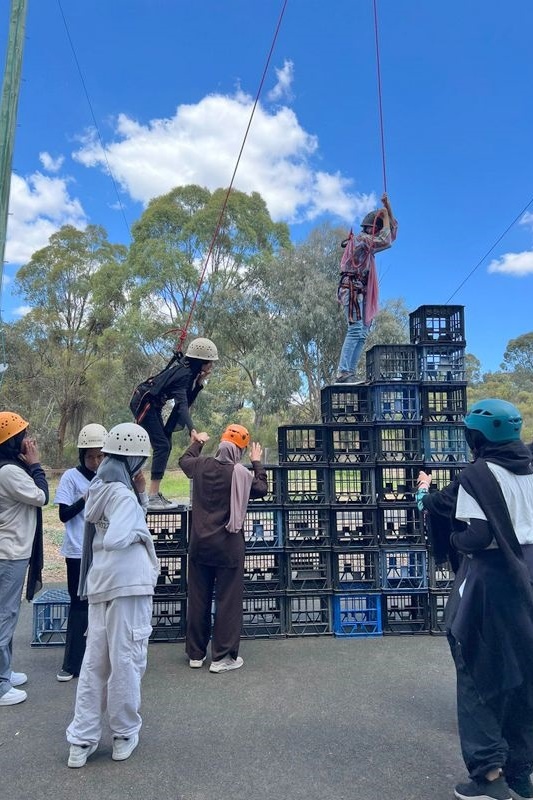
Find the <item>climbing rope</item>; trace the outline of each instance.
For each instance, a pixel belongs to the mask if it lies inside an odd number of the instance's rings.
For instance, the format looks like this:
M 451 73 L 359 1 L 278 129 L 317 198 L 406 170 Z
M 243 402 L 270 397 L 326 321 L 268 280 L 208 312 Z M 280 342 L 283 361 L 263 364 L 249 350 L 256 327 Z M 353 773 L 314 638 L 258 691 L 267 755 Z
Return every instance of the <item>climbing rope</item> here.
M 382 100 L 382 89 L 380 56 L 379 35 L 377 4 L 377 0 L 373 0 L 374 23 L 376 58 L 377 84 L 378 90 L 378 104 L 379 110 L 380 132 L 381 146 L 382 162 L 383 182 L 384 192 L 387 192 L 386 164 L 384 130 L 383 113 Z

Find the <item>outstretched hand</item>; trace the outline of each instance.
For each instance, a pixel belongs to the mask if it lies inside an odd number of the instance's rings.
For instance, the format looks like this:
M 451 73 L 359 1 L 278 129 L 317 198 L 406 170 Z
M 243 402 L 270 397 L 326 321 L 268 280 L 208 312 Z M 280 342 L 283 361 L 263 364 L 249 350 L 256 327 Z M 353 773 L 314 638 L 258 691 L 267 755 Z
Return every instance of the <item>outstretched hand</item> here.
M 260 444 L 256 442 L 252 442 L 250 450 L 250 459 L 253 463 L 253 461 L 261 461 L 263 450 Z
M 432 475 L 421 470 L 418 475 L 417 482 L 417 488 L 424 488 L 428 489 L 431 484 L 432 480 Z
M 197 442 L 203 444 L 205 444 L 210 438 L 207 432 L 202 432 L 198 433 L 194 428 L 191 432 L 191 443 Z

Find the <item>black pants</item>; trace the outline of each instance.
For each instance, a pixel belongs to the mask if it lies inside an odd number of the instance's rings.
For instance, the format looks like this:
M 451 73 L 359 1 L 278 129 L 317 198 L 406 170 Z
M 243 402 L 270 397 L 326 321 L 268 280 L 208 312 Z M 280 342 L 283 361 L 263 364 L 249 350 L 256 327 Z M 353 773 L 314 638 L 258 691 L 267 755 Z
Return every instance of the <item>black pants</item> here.
M 238 654 L 243 618 L 243 563 L 233 568 L 204 565 L 189 559 L 188 572 L 188 589 L 186 651 L 190 659 L 202 659 L 205 655 L 212 631 L 211 652 L 212 660 L 217 661 L 228 655 L 235 659 Z M 211 622 L 213 591 L 215 595 L 215 614 L 213 627 Z
M 522 775 L 529 775 L 533 770 L 533 716 L 532 687 L 524 684 L 508 692 L 502 693 L 487 701 L 481 698 L 463 659 L 460 645 L 450 634 L 448 638 L 457 673 L 457 707 L 459 734 L 463 758 L 471 778 L 476 779 L 484 777 L 487 772 L 494 768 L 503 768 L 505 775 L 510 778 Z
M 162 480 L 166 469 L 172 446 L 172 434 L 163 423 L 161 412 L 153 407 L 151 407 L 140 424 L 148 433 L 153 451 L 151 467 L 151 480 Z
M 70 606 L 67 624 L 66 644 L 62 669 L 76 676 L 79 675 L 86 645 L 86 633 L 88 625 L 88 600 L 81 600 L 78 595 L 78 588 L 80 573 L 81 559 L 66 558 L 68 591 L 70 598 Z

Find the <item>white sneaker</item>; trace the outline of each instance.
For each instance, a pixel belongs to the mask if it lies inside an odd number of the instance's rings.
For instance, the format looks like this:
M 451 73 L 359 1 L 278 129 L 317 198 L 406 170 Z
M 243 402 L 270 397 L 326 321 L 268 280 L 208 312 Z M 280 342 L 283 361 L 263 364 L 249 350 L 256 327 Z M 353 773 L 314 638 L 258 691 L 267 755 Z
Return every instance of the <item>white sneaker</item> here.
M 235 659 L 229 656 L 225 656 L 224 658 L 218 661 L 213 661 L 210 666 L 209 671 L 214 673 L 218 673 L 233 670 L 238 669 L 243 666 L 243 659 L 239 656 Z
M 137 733 L 127 738 L 113 738 L 113 746 L 112 759 L 116 761 L 121 761 L 129 758 L 139 743 L 139 737 Z
M 69 754 L 68 762 L 68 767 L 73 768 L 80 768 L 85 766 L 87 760 L 96 750 L 98 746 L 98 743 L 94 744 L 88 745 L 79 745 L 71 744 Z
M 0 697 L 0 706 L 6 706 L 19 704 L 27 699 L 27 694 L 24 690 L 20 690 L 15 688 L 11 688 L 11 689 Z
M 11 672 L 10 682 L 12 687 L 16 687 L 26 684 L 28 679 L 26 674 L 22 672 L 15 672 Z
M 73 679 L 74 675 L 71 673 L 67 671 L 62 669 L 57 673 L 56 677 L 57 681 L 62 682 L 67 682 Z
M 197 669 L 202 667 L 206 659 L 205 655 L 202 659 L 189 659 L 189 667 L 193 669 Z
M 178 507 L 180 505 L 176 502 L 174 502 L 167 499 L 160 493 L 149 496 L 148 506 L 147 511 L 167 511 Z

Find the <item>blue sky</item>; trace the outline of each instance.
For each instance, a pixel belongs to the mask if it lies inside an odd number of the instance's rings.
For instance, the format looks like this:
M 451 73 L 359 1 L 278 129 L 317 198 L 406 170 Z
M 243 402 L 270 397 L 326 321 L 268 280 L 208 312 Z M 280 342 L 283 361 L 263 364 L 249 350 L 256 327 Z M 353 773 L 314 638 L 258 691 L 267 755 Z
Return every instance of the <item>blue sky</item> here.
M 180 184 L 197 183 L 213 189 L 229 183 L 282 6 L 280 0 L 30 0 L 14 160 L 2 311 L 8 321 L 25 312 L 20 298 L 10 294 L 16 269 L 63 224 L 102 224 L 112 241 L 128 243 L 130 227 L 151 198 Z M 461 283 L 533 196 L 533 105 L 531 101 L 533 2 L 524 0 L 505 6 L 498 0 L 378 0 L 388 193 L 401 227 L 395 247 L 378 257 L 382 300 L 402 297 L 411 311 L 423 304 L 464 304 L 468 350 L 480 358 L 484 371 L 498 369 L 508 340 L 533 330 L 533 205 L 460 289 Z M 372 0 L 289 0 L 235 184 L 236 188 L 263 194 L 274 219 L 288 221 L 295 242 L 304 238 L 312 226 L 326 220 L 347 227 L 357 224 L 383 191 Z M 0 58 L 4 64 L 9 4 L 0 5 Z M 60 11 L 64 14 L 92 109 L 88 104 Z M 105 164 L 109 162 L 120 193 L 120 203 Z M 93 130 L 93 112 L 107 153 Z

